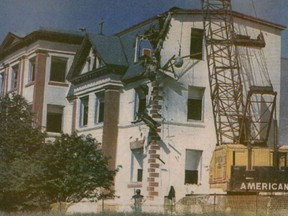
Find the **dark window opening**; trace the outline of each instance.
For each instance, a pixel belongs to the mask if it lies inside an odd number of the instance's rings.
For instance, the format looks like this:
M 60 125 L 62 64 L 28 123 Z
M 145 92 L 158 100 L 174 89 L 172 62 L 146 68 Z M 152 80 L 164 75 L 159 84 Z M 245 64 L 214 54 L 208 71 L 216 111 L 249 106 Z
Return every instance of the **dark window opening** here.
M 196 99 L 188 99 L 188 120 L 201 120 L 202 118 L 202 100 Z
M 198 182 L 198 171 L 196 170 L 185 170 L 185 184 L 197 184 Z
M 89 98 L 87 97 L 85 97 L 81 99 L 81 122 L 80 126 L 86 126 L 88 124 L 88 120 L 89 104 Z
M 196 120 L 198 121 L 203 119 L 203 99 L 205 88 L 201 87 L 189 86 L 188 90 L 187 109 L 187 119 L 190 120 Z
M 46 128 L 47 132 L 53 132 L 60 133 L 62 130 L 62 124 L 63 108 L 62 106 L 54 105 L 47 105 L 47 111 Z
M 3 92 L 4 82 L 4 77 L 2 73 L 0 75 L 0 96 Z
M 186 149 L 185 164 L 185 184 L 198 184 L 201 173 L 201 165 L 202 155 L 202 151 L 196 150 L 192 150 Z
M 102 93 L 97 93 L 96 96 L 96 105 L 95 112 L 96 110 L 95 117 L 95 122 L 98 123 L 102 123 L 104 120 L 104 109 L 105 105 L 104 100 L 104 92 L 100 92 Z
M 142 182 L 143 173 L 143 169 L 138 169 L 137 172 L 137 182 Z
M 56 113 L 47 113 L 47 124 L 46 128 L 47 132 L 56 132 L 60 133 L 62 129 L 62 114 Z
M 136 93 L 135 98 L 135 119 L 138 119 L 138 115 L 143 113 L 146 112 L 147 102 L 148 87 L 144 85 L 135 89 Z
M 151 49 L 143 49 L 143 56 L 147 56 L 150 57 L 151 55 Z
M 29 73 L 28 82 L 33 82 L 35 79 L 35 71 L 36 61 L 34 57 L 32 60 L 31 58 L 29 62 L 30 64 Z
M 65 82 L 65 78 L 66 70 L 67 60 L 66 58 L 52 57 L 50 77 L 50 81 Z
M 99 111 L 98 115 L 99 113 L 98 118 L 98 123 L 100 123 L 104 121 L 104 101 L 100 101 L 99 106 Z
M 138 105 L 138 109 L 137 113 L 140 114 L 145 112 L 146 108 L 146 98 L 140 98 L 139 101 Z
M 191 31 L 191 38 L 190 51 L 191 59 L 197 59 L 202 60 L 202 55 L 203 49 L 202 51 L 203 45 L 203 31 L 202 29 L 192 28 Z
M 19 66 L 18 64 L 12 67 L 12 75 L 11 86 L 11 90 L 16 89 L 18 85 L 18 76 Z

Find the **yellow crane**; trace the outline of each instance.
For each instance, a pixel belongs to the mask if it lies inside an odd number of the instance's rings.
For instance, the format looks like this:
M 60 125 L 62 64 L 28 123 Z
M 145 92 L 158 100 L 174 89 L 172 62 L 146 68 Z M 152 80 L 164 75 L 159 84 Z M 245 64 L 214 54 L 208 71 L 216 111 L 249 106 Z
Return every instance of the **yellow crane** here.
M 213 154 L 210 167 L 210 184 L 212 188 L 221 188 L 225 191 L 230 192 L 241 192 L 282 191 L 287 181 L 287 193 L 288 191 L 288 177 L 286 177 L 288 172 L 285 168 L 288 149 L 282 148 L 278 149 L 277 142 L 270 135 L 271 127 L 276 127 L 277 125 L 275 112 L 277 92 L 274 91 L 268 72 L 267 67 L 258 67 L 256 73 L 260 74 L 251 79 L 252 74 L 256 72 L 249 67 L 245 72 L 241 63 L 241 47 L 260 50 L 265 47 L 265 41 L 261 30 L 258 37 L 253 39 L 246 35 L 240 35 L 236 33 L 234 25 L 231 0 L 201 0 L 204 20 L 203 23 L 205 31 L 205 38 L 210 87 L 217 141 L 216 147 Z M 248 79 L 242 76 L 250 76 Z M 243 79 L 250 81 L 245 83 Z

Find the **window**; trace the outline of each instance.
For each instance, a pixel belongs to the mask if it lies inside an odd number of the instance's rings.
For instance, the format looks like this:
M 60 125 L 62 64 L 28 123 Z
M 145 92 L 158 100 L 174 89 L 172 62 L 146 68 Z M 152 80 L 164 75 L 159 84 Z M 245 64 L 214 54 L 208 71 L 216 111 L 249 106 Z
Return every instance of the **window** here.
M 19 66 L 18 64 L 12 67 L 11 87 L 11 90 L 13 90 L 17 88 L 18 86 L 18 82 L 19 70 Z
M 192 28 L 191 31 L 191 38 L 190 51 L 191 59 L 197 59 L 202 60 L 202 56 L 203 38 L 203 31 L 202 29 Z
M 144 157 L 143 152 L 143 148 L 142 150 L 134 151 L 132 151 L 131 166 L 131 182 L 142 182 L 143 176 L 143 161 Z
M 80 126 L 87 126 L 88 122 L 88 118 L 89 106 L 89 97 L 87 96 L 85 97 L 84 97 L 80 99 L 81 103 L 80 112 Z
M 151 57 L 153 53 L 153 48 L 150 41 L 148 39 L 142 38 L 137 38 L 136 45 L 136 61 L 137 61 L 142 57 L 144 56 Z
M 96 96 L 95 113 L 95 123 L 102 123 L 104 120 L 104 92 L 100 92 L 102 93 L 97 93 Z
M 140 87 L 135 89 L 135 101 L 134 114 L 134 118 L 135 120 L 138 119 L 138 114 L 144 113 L 146 111 L 147 101 L 148 87 L 146 86 L 142 86 Z
M 100 68 L 104 66 L 104 64 L 101 58 L 96 55 L 94 57 L 93 67 L 91 68 L 94 70 Z
M 202 120 L 203 118 L 203 99 L 205 88 L 199 87 L 195 87 L 189 86 L 188 91 L 187 111 L 187 119 L 190 120 Z
M 65 82 L 66 68 L 67 63 L 67 59 L 65 58 L 56 57 L 52 57 L 51 62 L 50 80 L 51 81 L 61 82 Z
M 198 184 L 199 180 L 199 176 L 201 176 L 201 169 L 202 155 L 202 151 L 194 150 L 186 150 L 185 167 L 185 184 Z
M 2 73 L 0 73 L 0 95 L 2 95 L 4 87 L 4 74 Z
M 36 67 L 35 69 L 36 58 L 33 58 L 29 60 L 29 68 L 28 81 L 29 83 L 34 82 L 35 78 L 35 71 Z
M 60 133 L 62 130 L 62 124 L 63 108 L 62 106 L 54 105 L 47 105 L 47 119 L 46 128 L 47 132 L 53 132 Z

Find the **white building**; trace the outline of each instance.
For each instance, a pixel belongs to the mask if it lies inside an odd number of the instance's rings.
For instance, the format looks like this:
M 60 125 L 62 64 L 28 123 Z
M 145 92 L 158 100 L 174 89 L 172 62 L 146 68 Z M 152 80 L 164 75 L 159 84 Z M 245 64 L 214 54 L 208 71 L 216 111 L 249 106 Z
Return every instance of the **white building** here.
M 71 133 L 71 119 L 68 114 L 70 109 L 69 102 L 65 99 L 69 89 L 70 83 L 66 81 L 66 76 L 71 65 L 76 51 L 83 38 L 80 33 L 62 32 L 49 29 L 40 29 L 31 33 L 24 37 L 20 37 L 12 33 L 8 33 L 1 45 L 0 54 L 0 95 L 13 92 L 23 95 L 31 105 L 33 110 L 37 114 L 36 119 L 39 125 L 43 127 L 47 131 L 50 136 L 56 135 L 60 132 Z
M 209 167 L 212 154 L 216 144 L 216 140 L 208 77 L 208 73 L 203 35 L 202 11 L 193 10 L 174 9 L 162 15 L 152 18 L 112 36 L 96 35 L 87 35 L 82 44 L 68 75 L 68 79 L 72 84 L 73 88 L 70 92 L 69 98 L 74 101 L 74 114 L 75 130 L 81 134 L 91 133 L 102 145 L 103 152 L 112 158 L 110 166 L 119 169 L 115 179 L 116 197 L 114 203 L 128 204 L 136 188 L 140 188 L 142 192 L 148 199 L 148 203 L 157 204 L 163 204 L 171 186 L 176 189 L 176 201 L 190 194 L 208 194 L 216 191 L 209 188 Z M 256 71 L 266 63 L 274 89 L 279 92 L 280 88 L 280 68 L 281 36 L 282 26 L 238 13 L 233 12 L 236 34 L 248 35 L 255 39 L 262 33 L 265 41 L 265 47 L 261 49 L 246 45 L 239 48 L 243 74 L 243 83 L 251 82 L 258 83 L 261 78 L 259 74 L 254 73 L 252 78 L 247 71 Z M 177 56 L 184 57 L 182 66 L 175 62 Z M 158 67 L 157 76 L 153 71 Z M 260 66 L 255 63 L 261 62 Z

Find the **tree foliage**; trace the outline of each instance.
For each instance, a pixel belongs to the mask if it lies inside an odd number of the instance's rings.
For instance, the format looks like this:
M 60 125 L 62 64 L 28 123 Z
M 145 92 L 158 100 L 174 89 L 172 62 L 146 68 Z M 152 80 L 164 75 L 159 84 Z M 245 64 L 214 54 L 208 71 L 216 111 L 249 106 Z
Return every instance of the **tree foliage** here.
M 44 145 L 46 135 L 39 127 L 33 126 L 33 114 L 31 108 L 26 100 L 22 96 L 14 94 L 8 94 L 0 98 L 0 158 L 0 186 L 2 190 L 0 192 L 0 208 L 11 209 L 21 206 L 25 206 L 30 199 L 33 192 L 34 182 L 37 179 L 38 173 L 41 169 L 34 167 L 37 163 L 32 163 L 34 156 Z
M 112 195 L 113 193 L 111 187 L 115 173 L 115 171 L 108 169 L 108 159 L 103 156 L 102 152 L 98 150 L 98 145 L 95 139 L 90 136 L 92 135 L 82 136 L 75 134 L 70 135 L 66 134 L 62 134 L 61 137 L 56 138 L 53 144 L 46 144 L 39 156 L 40 156 L 44 166 L 47 170 L 46 180 L 46 190 L 51 200 L 59 202 L 77 202 L 84 198 L 93 199 L 98 198 L 101 192 L 99 189 L 103 188 Z
M 0 194 L 0 209 L 6 210 L 44 208 L 55 202 L 77 202 L 84 198 L 98 198 L 103 188 L 111 195 L 113 194 L 111 187 L 116 170 L 108 170 L 108 160 L 98 149 L 98 145 L 95 139 L 90 136 L 83 136 L 63 134 L 53 141 L 46 142 L 46 133 L 41 131 L 41 128 L 37 127 L 33 124 L 33 114 L 29 105 L 25 99 L 20 95 L 12 94 L 0 98 Z
M 43 133 L 39 127 L 33 127 L 33 114 L 31 108 L 26 100 L 22 96 L 14 94 L 8 95 L 8 94 L 1 98 L 0 99 L 0 144 L 1 160 L 7 162 L 11 162 L 18 158 L 24 158 L 32 155 L 39 149 L 40 149 L 45 140 L 45 133 Z

